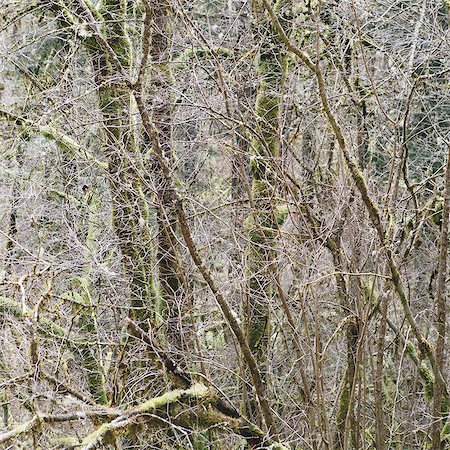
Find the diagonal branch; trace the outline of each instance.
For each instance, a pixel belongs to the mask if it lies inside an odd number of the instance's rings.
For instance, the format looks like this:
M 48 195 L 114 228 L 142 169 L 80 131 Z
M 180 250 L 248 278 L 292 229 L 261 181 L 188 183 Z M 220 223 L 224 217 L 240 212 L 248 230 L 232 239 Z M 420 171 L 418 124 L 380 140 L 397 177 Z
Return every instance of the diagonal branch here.
M 367 183 L 356 162 L 349 151 L 344 134 L 331 109 L 326 90 L 326 84 L 318 63 L 314 63 L 308 55 L 291 42 L 283 28 L 275 12 L 267 0 L 262 0 L 270 16 L 282 42 L 290 52 L 299 58 L 301 62 L 311 70 L 315 75 L 322 106 L 326 117 L 333 131 L 353 181 L 360 194 L 373 226 L 376 232 L 385 255 L 395 290 L 400 301 L 406 318 L 418 343 L 419 349 L 427 356 L 438 384 L 447 393 L 446 383 L 436 361 L 436 355 L 431 346 L 420 330 L 412 312 L 410 306 L 399 270 L 393 256 L 392 245 L 384 227 L 380 210 L 377 204 L 368 191 Z
M 127 317 L 126 321 L 128 328 L 133 336 L 144 342 L 149 350 L 153 354 L 160 360 L 163 365 L 165 370 L 171 374 L 178 384 L 185 388 L 191 387 L 193 383 L 191 375 L 183 370 L 176 361 L 171 358 L 152 338 L 149 333 L 145 332 L 140 326 Z M 222 413 L 234 418 L 240 418 L 241 416 L 237 410 L 227 401 L 219 397 L 215 403 L 216 408 Z
M 141 91 L 133 91 L 143 126 L 153 146 L 153 149 L 160 165 L 163 177 L 170 187 L 175 212 L 179 221 L 180 229 L 190 255 L 196 266 L 215 298 L 229 326 L 237 340 L 245 361 L 248 366 L 264 420 L 268 429 L 271 434 L 276 434 L 275 427 L 270 406 L 266 396 L 266 389 L 255 358 L 250 349 L 245 336 L 238 322 L 221 291 L 218 288 L 209 269 L 205 265 L 200 255 L 197 247 L 192 237 L 181 197 L 177 193 L 172 175 L 167 159 L 164 155 L 159 143 L 158 132 L 150 118 L 144 104 Z

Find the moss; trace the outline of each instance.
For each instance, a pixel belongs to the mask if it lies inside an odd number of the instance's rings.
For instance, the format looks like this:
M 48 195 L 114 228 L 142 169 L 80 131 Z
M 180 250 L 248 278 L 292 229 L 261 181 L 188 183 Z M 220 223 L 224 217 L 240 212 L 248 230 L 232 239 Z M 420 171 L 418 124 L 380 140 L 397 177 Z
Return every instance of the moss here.
M 263 178 L 266 172 L 267 168 L 267 164 L 260 156 L 259 152 L 263 150 L 261 148 L 258 144 L 256 147 L 255 145 L 255 150 L 258 155 L 252 155 L 250 158 L 250 168 L 252 172 L 256 178 L 254 180 L 255 183 L 259 183 L 259 180 Z M 257 186 L 253 186 L 254 188 Z
M 86 300 L 82 295 L 75 291 L 64 291 L 60 296 L 61 299 L 64 299 L 69 301 L 72 303 L 77 304 L 81 306 L 89 306 L 87 305 Z
M 275 208 L 275 219 L 276 223 L 280 226 L 284 224 L 288 215 L 288 209 L 287 205 L 277 205 Z
M 116 121 L 121 109 L 123 103 L 120 100 L 119 96 L 113 94 L 109 88 L 107 91 L 104 91 L 100 98 L 100 106 L 103 114 L 109 118 L 109 124 L 112 125 Z
M 18 318 L 33 318 L 34 314 L 32 310 L 27 309 L 23 311 L 19 303 L 6 297 L 0 296 L 0 314 L 10 314 Z M 39 323 L 39 327 L 38 330 L 49 337 L 66 338 L 66 330 L 58 325 L 54 322 L 49 320 L 41 319 Z M 80 339 L 72 339 L 68 342 L 76 346 L 83 343 L 84 341 Z
M 410 341 L 408 341 L 405 346 L 405 352 L 406 356 L 411 356 L 411 357 L 415 356 L 416 350 L 413 343 Z
M 92 342 L 86 339 L 76 338 L 72 337 L 66 341 L 69 345 L 70 349 L 75 353 L 79 353 L 83 361 L 83 367 L 86 372 L 86 376 L 89 388 L 91 393 L 98 403 L 103 404 L 107 403 L 106 395 L 103 377 L 97 360 L 91 350 L 91 346 L 96 345 L 96 341 Z M 5 297 L 0 297 L 0 314 L 11 314 L 16 317 L 32 318 L 35 314 L 30 310 L 22 311 L 18 303 Z M 52 339 L 56 337 L 60 339 L 66 339 L 67 335 L 67 330 L 58 325 L 53 321 L 42 319 L 39 322 L 38 332 Z
M 442 442 L 450 443 L 450 422 L 447 422 L 442 428 L 440 436 Z
M 84 0 L 84 4 L 86 5 L 97 21 L 101 22 L 103 19 L 103 18 L 100 12 L 96 7 L 91 0 Z
M 251 161 L 251 167 L 253 176 L 252 185 L 252 189 L 253 199 L 256 201 L 260 199 L 264 200 L 266 204 L 274 192 L 274 182 L 275 182 L 272 170 L 268 166 L 267 161 L 264 161 L 263 157 L 255 156 Z
M 390 376 L 383 377 L 383 381 L 382 385 L 383 391 L 383 402 L 388 409 L 393 407 L 395 401 L 395 397 L 398 387 L 396 382 L 395 375 L 391 373 Z
M 151 399 L 144 403 L 140 405 L 137 409 L 140 413 L 151 412 L 155 412 L 159 408 L 168 404 L 171 404 L 181 400 L 183 396 L 199 398 L 202 398 L 206 396 L 208 392 L 208 388 L 204 385 L 200 383 L 192 385 L 189 389 L 185 390 L 178 389 L 167 393 L 162 395 L 162 396 Z
M 350 399 L 348 381 L 348 376 L 346 375 L 345 379 L 345 383 L 343 387 L 339 398 L 338 409 L 336 418 L 336 422 L 339 429 L 342 427 L 346 420 L 349 408 L 350 403 Z
M 105 437 L 129 428 L 134 424 L 133 418 L 139 414 L 148 413 L 154 413 L 160 408 L 166 408 L 175 403 L 181 401 L 185 398 L 190 398 L 201 399 L 207 397 L 209 390 L 205 385 L 199 383 L 193 385 L 191 388 L 184 390 L 179 389 L 171 391 L 158 397 L 153 398 L 143 403 L 129 413 L 127 417 L 116 425 L 114 422 L 105 423 L 85 438 L 80 446 L 87 449 L 94 448 L 105 439 Z
M 128 35 L 126 27 L 127 21 L 126 6 L 127 2 L 124 0 L 106 0 L 99 6 L 98 10 L 103 17 L 104 31 L 108 39 L 108 42 L 118 58 L 123 68 L 128 69 L 131 64 L 131 42 Z
M 277 208 L 276 201 L 277 181 L 272 161 L 279 156 L 280 149 L 279 136 L 280 108 L 285 66 L 284 51 L 266 17 L 263 5 L 255 0 L 253 4 L 253 12 L 258 23 L 258 39 L 261 43 L 257 60 L 256 70 L 259 77 L 259 83 L 255 105 L 259 135 L 252 140 L 251 146 L 253 154 L 250 159 L 250 165 L 252 176 L 252 195 L 254 209 L 244 222 L 244 228 L 249 239 L 246 251 L 246 261 L 247 295 L 244 309 L 245 329 L 249 346 L 258 363 L 263 377 L 267 372 L 267 350 L 270 334 L 270 309 L 269 304 L 274 294 L 269 268 L 273 261 L 275 252 L 274 248 L 279 225 L 283 224 L 288 212 Z M 248 410 L 249 416 L 254 419 L 256 400 L 250 395 L 244 407 Z M 278 13 L 289 2 L 277 2 Z
M 122 66 L 126 69 L 130 68 L 131 62 L 131 55 L 132 57 L 131 48 L 131 42 L 124 28 L 124 36 L 117 38 L 110 39 L 111 46 L 116 54 Z
M 450 399 L 448 396 L 444 395 L 442 399 L 441 408 L 442 415 L 446 416 L 447 415 L 449 414 L 450 410 Z
M 425 363 L 421 363 L 419 367 L 419 373 L 424 383 L 424 391 L 426 398 L 430 400 L 433 398 L 434 390 L 434 376 L 431 371 Z
M 87 380 L 88 388 L 96 403 L 104 405 L 107 404 L 107 398 L 105 386 L 105 381 L 98 362 L 92 349 L 87 345 L 80 346 L 80 354 L 83 360 L 83 370 Z
M 277 211 L 272 211 L 256 210 L 246 218 L 243 224 L 243 227 L 250 241 L 254 244 L 270 243 L 276 236 L 278 228 L 276 224 L 281 225 L 284 221 L 286 217 L 286 213 L 282 212 L 278 215 Z M 257 247 L 253 249 L 249 248 L 247 252 L 249 259 L 253 256 L 258 257 L 262 257 L 261 262 L 263 262 L 264 256 L 269 256 L 266 248 Z
M 260 353 L 261 344 L 266 338 L 269 323 L 267 314 L 253 314 L 251 327 L 249 331 L 248 342 L 250 349 L 254 354 L 259 355 Z
M 53 439 L 49 440 L 49 444 L 53 447 L 66 449 L 67 448 L 76 448 L 79 444 L 79 439 L 76 437 L 66 436 L 68 437 L 62 437 L 55 439 Z
M 0 394 L 0 401 L 2 412 L 2 416 L 3 422 L 2 426 L 6 428 L 9 426 L 9 408 L 8 393 L 7 389 L 2 389 L 1 393 Z
M 433 203 L 433 213 L 431 216 L 431 221 L 435 224 L 439 226 L 441 226 L 442 222 L 443 208 L 443 197 L 440 195 L 438 195 Z
M 244 220 L 243 227 L 244 229 L 251 242 L 258 243 L 262 243 L 263 239 L 263 238 L 262 234 L 258 231 L 258 229 L 255 224 L 255 219 L 253 214 L 251 214 Z
M 280 101 L 279 97 L 275 95 L 271 95 L 264 91 L 258 94 L 255 106 L 255 108 L 258 118 L 260 121 L 264 132 L 264 126 L 269 124 L 270 130 L 270 135 L 275 134 L 276 137 L 279 114 Z M 272 150 L 279 150 L 276 148 Z
M 108 169 L 108 164 L 104 162 L 100 161 L 93 157 L 93 155 L 83 149 L 72 139 L 68 136 L 65 135 L 55 128 L 47 125 L 43 126 L 39 126 L 38 130 L 45 138 L 51 141 L 55 142 L 58 147 L 65 152 L 72 154 L 78 155 L 79 154 L 87 160 L 95 162 L 96 165 L 103 169 Z M 67 194 L 62 194 L 65 196 Z
M 215 47 L 211 50 L 210 48 L 206 47 L 197 47 L 192 49 L 191 48 L 187 49 L 173 60 L 177 65 L 178 68 L 180 63 L 181 64 L 185 63 L 194 58 L 206 58 L 210 57 L 214 54 L 226 58 L 232 57 L 234 54 L 233 50 L 223 47 Z

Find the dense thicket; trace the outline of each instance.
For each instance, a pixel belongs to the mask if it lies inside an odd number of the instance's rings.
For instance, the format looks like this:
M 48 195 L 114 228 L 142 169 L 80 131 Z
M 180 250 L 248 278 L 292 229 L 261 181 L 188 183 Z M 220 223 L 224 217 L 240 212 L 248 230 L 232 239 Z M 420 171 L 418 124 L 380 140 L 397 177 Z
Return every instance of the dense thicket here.
M 167 449 L 442 449 L 450 447 L 450 398 L 447 354 L 450 182 L 449 5 L 446 0 L 408 0 L 320 2 L 213 0 L 1 0 L 0 99 L 0 405 L 0 448 Z

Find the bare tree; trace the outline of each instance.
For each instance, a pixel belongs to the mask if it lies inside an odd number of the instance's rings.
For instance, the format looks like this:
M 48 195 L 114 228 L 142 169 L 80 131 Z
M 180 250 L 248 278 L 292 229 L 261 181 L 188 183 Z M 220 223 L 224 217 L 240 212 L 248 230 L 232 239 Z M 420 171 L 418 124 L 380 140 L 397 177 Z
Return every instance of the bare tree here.
M 1 348 L 0 359 L 1 448 L 235 449 L 445 449 L 450 443 L 448 340 L 448 258 L 450 201 L 448 4 L 442 0 L 362 2 L 214 1 L 154 0 L 4 0 L 0 2 L 2 37 L 0 51 L 0 287 Z

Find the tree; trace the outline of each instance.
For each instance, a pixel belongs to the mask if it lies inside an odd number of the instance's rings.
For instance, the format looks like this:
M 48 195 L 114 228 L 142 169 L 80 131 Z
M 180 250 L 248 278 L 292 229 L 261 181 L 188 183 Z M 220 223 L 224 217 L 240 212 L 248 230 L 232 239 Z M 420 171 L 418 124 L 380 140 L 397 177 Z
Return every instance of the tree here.
M 0 315 L 2 324 L 0 361 L 1 445 L 7 448 L 303 449 L 446 448 L 450 439 L 447 334 L 450 177 L 448 67 L 448 5 L 440 0 L 330 3 L 257 0 L 253 2 L 116 0 L 2 0 L 1 5 L 2 46 L 0 73 L 0 172 L 2 199 L 0 203 Z

